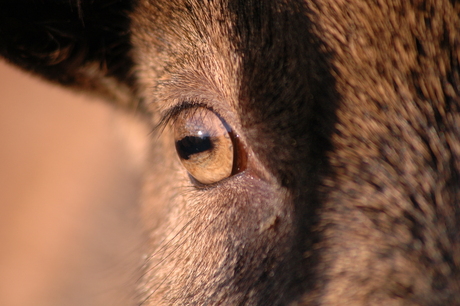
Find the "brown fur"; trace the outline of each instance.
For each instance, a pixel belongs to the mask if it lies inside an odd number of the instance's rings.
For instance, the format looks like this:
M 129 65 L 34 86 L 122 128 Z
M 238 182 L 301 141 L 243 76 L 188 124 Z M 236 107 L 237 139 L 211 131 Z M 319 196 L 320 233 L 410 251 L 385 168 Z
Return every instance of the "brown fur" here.
M 152 127 L 157 126 L 170 108 L 185 103 L 205 106 L 220 114 L 232 128 L 247 155 L 247 170 L 203 189 L 192 182 L 176 156 L 171 128 L 154 129 L 141 207 L 138 211 L 146 237 L 143 275 L 136 285 L 136 305 L 460 305 L 460 215 L 459 211 L 460 135 L 459 99 L 460 89 L 460 3 L 448 0 L 376 1 L 312 0 L 242 1 L 141 0 L 137 2 L 112 1 L 100 16 L 101 1 L 70 3 L 68 7 L 56 5 L 47 11 L 66 11 L 74 26 L 59 30 L 60 22 L 41 20 L 38 13 L 32 16 L 8 1 L 0 6 L 6 17 L 0 24 L 0 52 L 8 60 L 63 84 L 94 91 L 125 104 L 135 105 L 151 118 Z M 26 39 L 32 32 L 28 24 L 51 37 L 47 43 Z M 60 53 L 59 62 L 45 61 L 47 52 Z M 68 48 L 49 49 L 55 41 L 67 42 Z M 112 44 L 97 44 L 103 37 L 111 37 Z M 99 65 L 97 72 L 88 72 L 89 65 Z M 119 27 L 113 26 L 116 20 L 123 21 Z

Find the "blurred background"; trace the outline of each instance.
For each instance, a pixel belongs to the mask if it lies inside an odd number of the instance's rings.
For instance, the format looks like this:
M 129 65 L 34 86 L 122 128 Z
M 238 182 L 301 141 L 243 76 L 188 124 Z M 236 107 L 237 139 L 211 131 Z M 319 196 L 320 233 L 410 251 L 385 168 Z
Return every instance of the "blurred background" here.
M 148 130 L 135 115 L 116 110 L 106 103 L 56 86 L 29 75 L 0 61 L 0 305 L 125 305 L 131 297 L 131 287 L 126 284 L 132 282 L 139 248 L 136 209 Z

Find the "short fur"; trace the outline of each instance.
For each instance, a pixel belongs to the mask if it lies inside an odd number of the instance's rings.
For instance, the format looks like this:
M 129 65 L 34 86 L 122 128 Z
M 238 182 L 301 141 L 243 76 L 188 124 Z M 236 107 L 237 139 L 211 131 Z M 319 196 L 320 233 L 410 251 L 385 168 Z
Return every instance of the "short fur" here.
M 195 188 L 177 158 L 170 128 L 154 131 L 140 215 L 148 238 L 143 277 L 136 283 L 138 295 L 134 304 L 150 305 L 460 305 L 460 110 L 460 2 L 444 0 L 266 0 L 169 0 L 49 2 L 31 1 L 26 6 L 12 0 L 0 3 L 0 53 L 11 62 L 64 85 L 93 91 L 126 105 L 135 105 L 151 117 L 152 127 L 157 125 L 166 109 L 184 102 L 205 105 L 221 114 L 238 135 L 249 156 L 247 170 L 208 188 Z

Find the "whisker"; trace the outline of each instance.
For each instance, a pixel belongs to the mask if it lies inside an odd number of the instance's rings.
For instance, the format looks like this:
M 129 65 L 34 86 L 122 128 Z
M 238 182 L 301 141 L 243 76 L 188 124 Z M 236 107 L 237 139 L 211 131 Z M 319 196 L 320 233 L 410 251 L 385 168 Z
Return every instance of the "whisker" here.
M 152 271 L 161 264 L 173 254 L 182 246 L 182 242 L 188 239 L 191 235 L 196 234 L 196 236 L 200 236 L 204 232 L 225 212 L 223 208 L 207 225 L 198 232 L 194 231 L 184 236 L 176 243 L 176 247 L 170 251 L 168 255 L 164 257 L 157 263 L 153 266 L 148 269 L 148 271 Z M 168 274 L 156 287 L 142 302 L 141 305 L 143 305 L 166 281 L 173 273 L 176 269 L 172 269 Z M 174 239 L 176 237 L 181 233 L 184 228 L 188 226 L 199 216 L 200 210 L 187 224 L 183 226 L 179 232 L 166 244 L 170 244 Z M 153 254 L 150 258 L 154 257 Z

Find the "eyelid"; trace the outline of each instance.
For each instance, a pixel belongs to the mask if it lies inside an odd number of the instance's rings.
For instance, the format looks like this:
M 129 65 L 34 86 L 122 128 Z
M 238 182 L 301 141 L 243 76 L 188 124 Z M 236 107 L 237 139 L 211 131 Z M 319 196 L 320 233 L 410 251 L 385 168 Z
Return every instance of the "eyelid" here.
M 179 114 L 185 111 L 186 112 L 193 110 L 193 109 L 201 106 L 201 104 L 190 102 L 184 102 L 177 104 L 170 108 L 162 112 L 160 120 L 156 126 L 154 127 L 154 131 L 158 131 L 163 132 L 163 131 L 168 124 L 172 123 L 178 118 Z
M 187 101 L 177 104 L 161 113 L 161 118 L 159 122 L 155 127 L 154 131 L 160 130 L 160 134 L 168 124 L 174 123 L 180 114 L 190 116 L 200 108 L 205 108 L 211 111 L 216 114 L 219 118 L 223 118 L 211 108 L 207 105 L 203 103 L 198 103 L 191 101 Z M 225 127 L 228 128 L 228 127 L 224 120 Z

